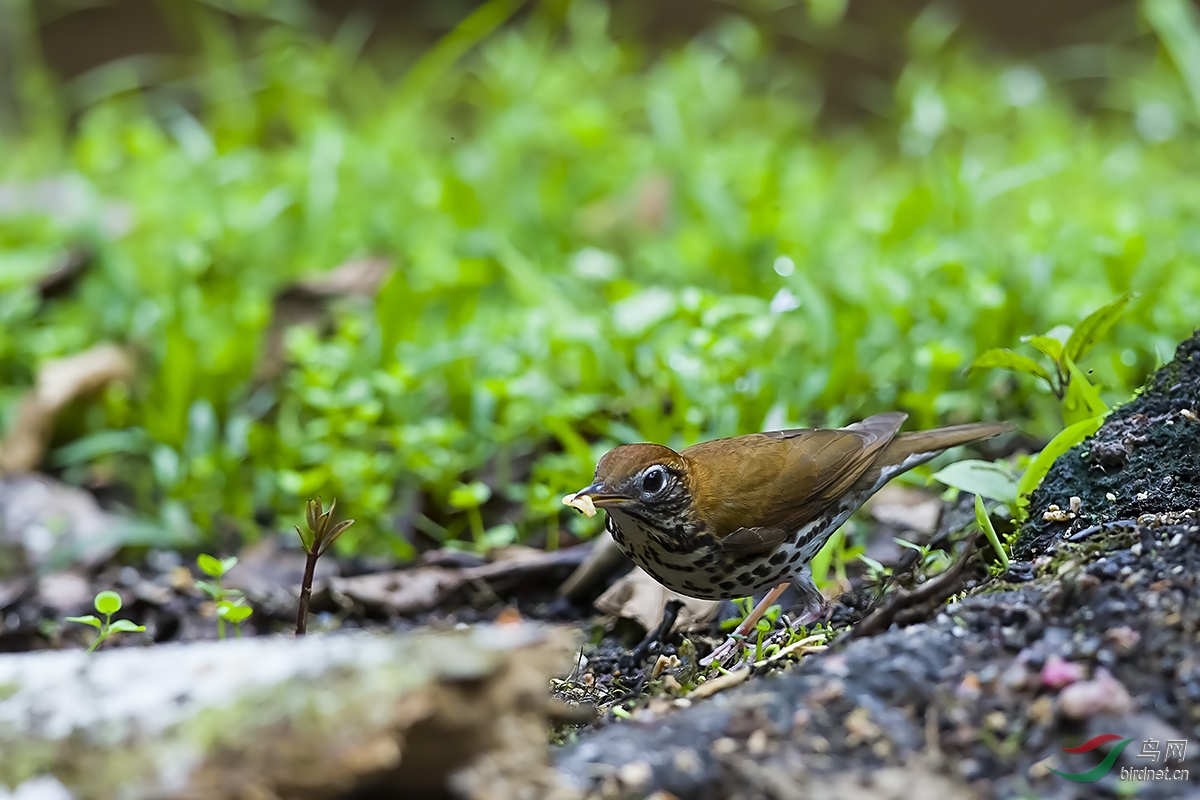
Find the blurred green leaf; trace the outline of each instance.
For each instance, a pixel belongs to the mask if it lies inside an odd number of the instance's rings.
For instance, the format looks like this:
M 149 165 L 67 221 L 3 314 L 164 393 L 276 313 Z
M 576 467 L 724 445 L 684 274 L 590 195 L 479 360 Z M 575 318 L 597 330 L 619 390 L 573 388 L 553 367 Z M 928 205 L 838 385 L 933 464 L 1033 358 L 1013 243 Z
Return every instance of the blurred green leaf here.
M 225 574 L 226 570 L 224 562 L 209 554 L 200 554 L 197 558 L 197 565 L 202 572 L 214 578 L 220 578 Z
M 1068 426 L 1106 413 L 1108 408 L 1086 375 L 1071 361 L 1067 360 L 1066 364 L 1069 378 L 1069 383 L 1062 404 L 1063 421 Z
M 1050 374 L 1044 367 L 1033 359 L 1008 349 L 995 348 L 986 351 L 976 358 L 971 365 L 970 369 L 1001 368 L 1034 376 L 1043 380 L 1048 384 L 1052 385 Z
M 69 622 L 79 623 L 89 625 L 98 629 L 102 628 L 103 624 L 101 620 L 92 615 L 86 615 L 84 616 L 70 616 L 64 619 Z
M 1017 478 L 1001 464 L 979 460 L 967 459 L 950 464 L 933 475 L 933 479 L 966 493 L 979 495 L 1005 503 L 1015 503 L 1017 493 Z
M 1026 342 L 1054 361 L 1056 362 L 1061 361 L 1063 350 L 1063 343 L 1056 338 L 1046 335 L 1022 337 L 1021 341 Z
M 974 506 L 975 519 L 995 552 L 1003 568 L 1007 569 L 1009 562 L 1009 557 L 997 534 L 983 503 L 983 496 L 976 494 Z
M 110 590 L 105 590 L 98 593 L 94 599 L 94 604 L 95 608 L 100 614 L 107 615 L 111 615 L 121 610 L 122 606 L 122 600 L 119 594 Z
M 113 620 L 109 626 L 109 631 L 114 632 L 142 632 L 146 630 L 145 626 L 135 624 L 130 620 Z
M 1128 293 L 1113 302 L 1098 309 L 1090 314 L 1074 328 L 1064 347 L 1064 352 L 1067 359 L 1077 364 L 1111 328 L 1123 313 L 1127 305 L 1135 295 Z
M 222 588 L 210 582 L 199 580 L 195 580 L 195 586 L 206 594 L 213 598 L 219 597 L 225 592 Z
M 239 624 L 249 618 L 253 611 L 251 607 L 245 605 L 241 605 L 228 601 L 223 601 L 218 603 L 217 610 L 218 615 L 225 620 L 235 624 Z
M 449 497 L 449 502 L 455 507 L 461 509 L 477 508 L 487 502 L 491 496 L 491 489 L 486 484 L 478 481 L 468 484 L 461 484 L 452 490 Z

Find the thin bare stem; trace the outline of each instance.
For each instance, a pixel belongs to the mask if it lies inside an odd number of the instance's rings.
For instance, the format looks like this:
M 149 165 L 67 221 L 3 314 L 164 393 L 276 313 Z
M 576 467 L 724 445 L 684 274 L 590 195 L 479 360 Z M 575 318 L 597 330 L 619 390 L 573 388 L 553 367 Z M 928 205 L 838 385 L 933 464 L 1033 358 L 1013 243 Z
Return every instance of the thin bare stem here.
M 306 634 L 307 622 L 307 617 L 311 599 L 311 590 L 317 561 L 320 554 L 315 550 L 307 553 L 305 569 L 300 591 L 295 632 L 298 637 Z

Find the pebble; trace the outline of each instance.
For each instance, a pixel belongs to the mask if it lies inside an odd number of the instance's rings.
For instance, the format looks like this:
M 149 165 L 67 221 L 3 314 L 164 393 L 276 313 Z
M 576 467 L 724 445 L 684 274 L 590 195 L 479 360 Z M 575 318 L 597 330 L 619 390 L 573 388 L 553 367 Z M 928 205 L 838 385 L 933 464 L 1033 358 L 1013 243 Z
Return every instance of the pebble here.
M 676 752 L 672 760 L 675 768 L 686 775 L 695 776 L 702 774 L 703 770 L 703 764 L 696 750 L 690 749 L 681 749 Z
M 1085 675 L 1083 667 L 1078 664 L 1067 661 L 1057 654 L 1052 654 L 1046 660 L 1040 675 L 1042 685 L 1050 688 L 1059 689 L 1074 683 L 1083 679 Z
M 956 690 L 956 695 L 960 700 L 972 701 L 978 698 L 981 694 L 980 683 L 975 673 L 969 671 L 961 680 Z
M 1030 721 L 1037 725 L 1045 726 L 1051 724 L 1055 716 L 1053 700 L 1047 696 L 1041 696 L 1036 699 L 1029 708 L 1028 717 Z
M 643 786 L 650 781 L 653 773 L 649 764 L 644 761 L 633 761 L 625 764 L 618 768 L 617 777 L 620 783 L 626 787 L 633 789 Z
M 1095 676 L 1092 680 L 1078 682 L 1066 687 L 1060 692 L 1058 702 L 1063 715 L 1072 720 L 1083 720 L 1102 714 L 1122 714 L 1132 709 L 1132 699 L 1125 687 L 1104 668 L 1097 668 Z
M 1014 692 L 1021 690 L 1028 684 L 1029 673 L 1024 664 L 1019 660 L 1014 660 L 1010 666 L 1001 673 L 999 680 L 999 687 L 1003 690 Z
M 712 752 L 718 756 L 728 756 L 737 752 L 738 748 L 738 744 L 736 740 L 728 737 L 721 737 L 713 742 L 712 747 Z

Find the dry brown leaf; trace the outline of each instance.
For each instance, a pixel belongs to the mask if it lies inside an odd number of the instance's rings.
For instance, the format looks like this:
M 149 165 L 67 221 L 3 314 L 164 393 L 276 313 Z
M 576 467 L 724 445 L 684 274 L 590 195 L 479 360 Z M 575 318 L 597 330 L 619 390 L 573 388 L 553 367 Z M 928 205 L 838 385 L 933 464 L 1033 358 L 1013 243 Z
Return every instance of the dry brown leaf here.
M 283 296 L 304 296 L 312 298 L 321 298 L 357 295 L 362 296 L 373 296 L 393 269 L 391 259 L 376 257 L 367 257 L 347 261 L 329 271 L 316 274 L 298 281 L 282 293 Z
M 576 568 L 585 556 L 585 548 L 570 548 L 549 552 L 525 546 L 515 545 L 491 550 L 489 562 L 467 566 L 454 566 L 454 561 L 444 555 L 426 554 L 425 558 L 435 563 L 389 572 L 330 580 L 330 588 L 336 600 L 339 595 L 389 613 L 404 615 L 431 609 L 446 601 L 453 592 L 468 583 L 473 585 L 486 584 L 498 593 L 508 593 L 527 581 L 552 586 L 562 580 L 561 575 Z
M 76 398 L 97 390 L 111 382 L 131 378 L 134 371 L 133 362 L 125 352 L 114 345 L 105 343 L 74 355 L 48 361 L 39 369 L 34 387 L 18 404 L 15 420 L 0 442 L 0 475 L 34 471 L 41 462 L 58 413 Z
M 412 569 L 342 578 L 331 578 L 329 585 L 334 598 L 346 597 L 369 608 L 392 614 L 412 614 L 434 608 L 465 582 L 463 571 L 438 567 L 420 567 Z
M 682 605 L 676 625 L 676 630 L 687 631 L 705 625 L 714 618 L 720 605 L 720 601 L 701 600 L 684 596 L 668 589 L 660 584 L 636 565 L 631 571 L 616 582 L 594 604 L 597 610 L 620 617 L 635 620 L 647 630 L 655 628 L 661 620 L 666 603 L 674 598 L 680 600 Z

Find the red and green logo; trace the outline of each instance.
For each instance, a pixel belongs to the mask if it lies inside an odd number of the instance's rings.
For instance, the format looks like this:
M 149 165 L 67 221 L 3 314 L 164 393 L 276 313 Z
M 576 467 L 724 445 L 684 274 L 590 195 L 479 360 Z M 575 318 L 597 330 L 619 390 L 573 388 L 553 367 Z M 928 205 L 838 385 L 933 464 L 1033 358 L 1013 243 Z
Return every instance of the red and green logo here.
M 1065 779 L 1079 783 L 1088 783 L 1097 781 L 1106 776 L 1111 770 L 1123 751 L 1133 739 L 1129 738 L 1123 738 L 1115 734 L 1103 734 L 1092 738 L 1078 746 L 1061 749 L 1067 753 L 1076 754 L 1090 752 L 1110 742 L 1117 741 L 1101 762 L 1085 772 L 1077 773 L 1068 773 L 1050 768 L 1051 772 Z

